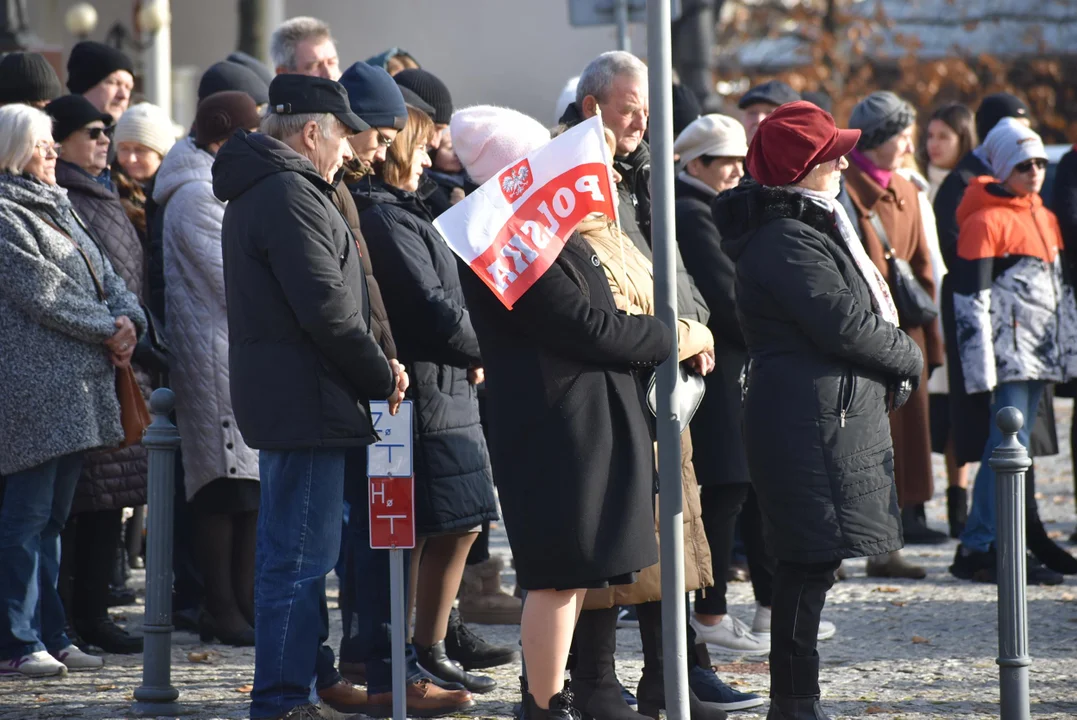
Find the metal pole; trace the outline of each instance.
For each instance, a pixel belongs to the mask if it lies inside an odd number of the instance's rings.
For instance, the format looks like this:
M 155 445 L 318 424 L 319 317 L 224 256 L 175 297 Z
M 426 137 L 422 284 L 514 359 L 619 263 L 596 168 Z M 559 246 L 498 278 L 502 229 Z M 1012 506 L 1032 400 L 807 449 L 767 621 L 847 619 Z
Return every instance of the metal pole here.
M 181 441 L 177 427 L 168 419 L 174 408 L 174 393 L 166 387 L 153 391 L 150 402 L 153 421 L 145 433 L 142 443 L 149 455 L 147 548 L 143 672 L 142 684 L 134 692 L 136 713 L 156 716 L 161 713 L 172 714 L 178 707 L 174 702 L 178 697 L 178 690 L 171 685 L 171 635 L 173 628 L 171 614 L 175 456 Z
M 405 632 L 406 628 L 404 586 L 404 565 L 403 561 L 404 551 L 399 549 L 390 549 L 390 574 L 392 645 L 392 680 L 393 716 L 394 720 L 406 720 L 406 674 L 404 653 L 405 649 Z
M 615 22 L 617 29 L 618 49 L 631 53 L 631 41 L 629 37 L 629 0 L 614 0 L 614 10 Z
M 652 160 L 652 240 L 654 267 L 656 316 L 674 331 L 673 351 L 669 359 L 658 368 L 657 429 L 660 488 L 660 532 L 664 673 L 667 720 L 689 720 L 688 701 L 686 619 L 684 595 L 683 536 L 683 509 L 680 438 L 675 410 L 679 364 L 676 338 L 677 316 L 673 168 L 671 50 L 671 0 L 648 0 L 648 48 L 651 152 Z
M 1026 449 L 1018 442 L 1017 434 L 1025 422 L 1022 413 L 1014 407 L 1005 407 L 997 413 L 996 421 L 1004 436 L 1003 440 L 993 452 L 989 462 L 996 475 L 998 609 L 1000 706 L 1002 720 L 1029 720 L 1030 714 L 1028 628 L 1026 586 L 1025 473 L 1032 465 Z
M 171 36 L 171 21 L 169 0 L 152 0 L 164 21 L 161 28 L 147 37 L 148 44 L 144 52 L 143 61 L 146 99 L 164 110 L 172 117 Z

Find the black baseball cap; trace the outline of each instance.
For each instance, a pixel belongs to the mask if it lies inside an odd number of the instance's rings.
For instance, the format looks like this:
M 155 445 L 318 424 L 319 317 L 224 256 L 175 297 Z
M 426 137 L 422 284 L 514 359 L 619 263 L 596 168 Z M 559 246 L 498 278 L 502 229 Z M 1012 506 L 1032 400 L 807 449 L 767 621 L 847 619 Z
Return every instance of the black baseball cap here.
M 334 81 L 324 78 L 293 74 L 276 75 L 269 88 L 269 109 L 271 113 L 282 115 L 330 113 L 337 117 L 344 125 L 356 134 L 372 127 L 351 110 L 347 92 L 343 86 Z

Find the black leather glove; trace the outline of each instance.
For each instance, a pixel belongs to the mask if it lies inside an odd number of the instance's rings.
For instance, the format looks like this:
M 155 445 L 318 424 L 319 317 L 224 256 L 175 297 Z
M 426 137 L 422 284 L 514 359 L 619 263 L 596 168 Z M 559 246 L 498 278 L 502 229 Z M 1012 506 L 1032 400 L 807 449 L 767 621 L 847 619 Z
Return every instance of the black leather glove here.
M 919 383 L 919 377 L 906 377 L 893 380 L 888 387 L 888 411 L 892 412 L 897 410 L 904 405 L 915 391 Z

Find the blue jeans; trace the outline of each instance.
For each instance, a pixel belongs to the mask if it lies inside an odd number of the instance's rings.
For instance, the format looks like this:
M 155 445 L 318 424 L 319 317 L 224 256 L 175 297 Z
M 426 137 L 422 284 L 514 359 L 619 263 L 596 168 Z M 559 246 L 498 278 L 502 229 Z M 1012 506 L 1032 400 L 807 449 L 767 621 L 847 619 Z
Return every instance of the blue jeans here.
M 1024 424 L 1018 434 L 1018 440 L 1025 448 L 1029 448 L 1029 436 L 1037 415 L 1039 403 L 1046 383 L 1042 381 L 1022 381 L 1001 384 L 995 389 L 991 404 L 989 436 L 974 483 L 972 503 L 967 523 L 960 539 L 962 545 L 972 551 L 987 552 L 996 541 L 997 516 L 996 497 L 996 477 L 988 462 L 994 450 L 1002 441 L 1002 432 L 997 426 L 996 415 L 1003 408 L 1010 406 L 1016 407 L 1024 416 Z
M 59 651 L 71 644 L 65 632 L 65 612 L 57 590 L 60 559 L 60 535 L 69 514 L 82 465 L 83 453 L 77 453 L 53 459 L 35 467 L 6 476 L 6 485 L 0 510 L 0 601 L 3 605 L 3 623 L 0 627 L 0 660 L 16 658 L 43 650 Z
M 340 649 L 341 662 L 365 663 L 368 694 L 391 693 L 391 621 L 389 551 L 371 549 L 369 543 L 369 515 L 367 508 L 366 448 L 347 453 L 345 494 L 352 507 L 344 551 L 344 573 L 341 586 L 340 603 L 343 622 L 343 636 Z M 413 646 L 405 644 L 406 675 L 408 682 L 415 682 L 421 674 Z M 403 562 L 405 568 L 403 593 L 406 598 L 411 552 L 405 552 Z
M 319 687 L 325 687 L 333 653 L 322 647 L 328 635 L 328 614 L 325 595 L 325 577 L 339 557 L 345 450 L 341 449 L 304 449 L 287 451 L 260 451 L 261 504 L 257 532 L 255 578 L 256 641 L 254 686 L 251 695 L 251 719 L 277 716 L 310 701 L 312 681 L 317 674 Z

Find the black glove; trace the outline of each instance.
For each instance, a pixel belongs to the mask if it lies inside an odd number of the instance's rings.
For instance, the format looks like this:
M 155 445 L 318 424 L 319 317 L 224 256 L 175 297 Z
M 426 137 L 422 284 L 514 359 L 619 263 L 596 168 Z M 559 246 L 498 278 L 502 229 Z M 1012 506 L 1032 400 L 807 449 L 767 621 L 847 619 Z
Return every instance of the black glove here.
M 904 405 L 914 392 L 919 384 L 919 377 L 905 377 L 892 381 L 888 387 L 888 411 L 892 412 L 897 410 Z

